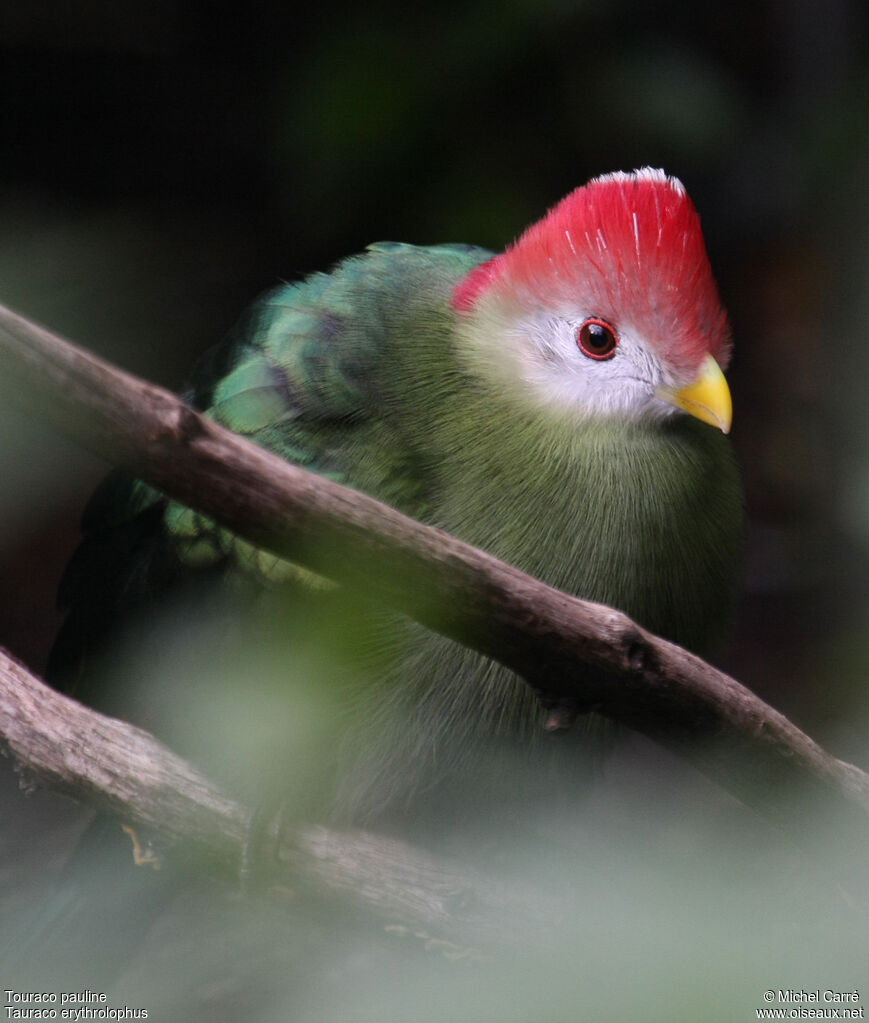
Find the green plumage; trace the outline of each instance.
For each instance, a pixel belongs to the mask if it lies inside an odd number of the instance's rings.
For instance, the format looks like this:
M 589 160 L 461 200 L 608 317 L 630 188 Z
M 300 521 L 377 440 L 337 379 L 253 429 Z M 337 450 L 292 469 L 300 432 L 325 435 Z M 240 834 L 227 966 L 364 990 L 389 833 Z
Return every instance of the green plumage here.
M 548 409 L 476 370 L 465 354 L 451 295 L 458 282 L 491 254 L 469 246 L 416 247 L 383 243 L 299 284 L 280 286 L 257 301 L 224 346 L 204 359 L 193 379 L 190 397 L 213 418 L 291 461 L 368 493 L 423 521 L 439 526 L 567 592 L 621 608 L 645 626 L 702 653 L 729 625 L 742 523 L 740 489 L 728 442 L 719 431 L 683 414 L 648 422 L 579 418 L 566 410 Z M 343 803 L 370 805 L 412 787 L 431 763 L 459 763 L 481 737 L 515 727 L 534 731 L 535 699 L 508 671 L 415 626 L 400 629 L 402 652 L 381 683 L 359 697 Z M 87 524 L 88 536 L 65 593 L 73 608 L 64 648 L 86 646 L 94 628 L 75 581 L 91 574 L 94 553 L 126 537 L 122 566 L 101 582 L 104 607 L 150 599 L 180 576 L 213 574 L 269 582 L 314 581 L 312 576 L 251 547 L 200 515 L 166 500 L 142 483 L 123 482 L 97 502 Z
M 600 177 L 572 193 L 498 257 L 477 247 L 380 244 L 300 283 L 278 287 L 255 302 L 226 342 L 202 358 L 183 396 L 214 419 L 296 464 L 353 487 L 462 538 L 565 591 L 620 608 L 644 626 L 703 654 L 726 632 L 731 617 L 742 525 L 740 485 L 725 431 L 730 423 L 730 397 L 722 373 L 730 342 L 695 211 L 681 185 L 658 170 Z M 504 837 L 535 826 L 538 812 L 554 842 L 565 802 L 584 792 L 602 745 L 593 734 L 595 714 L 556 739 L 542 728 L 544 713 L 526 683 L 498 664 L 255 547 L 140 481 L 114 472 L 94 495 L 83 520 L 84 538 L 66 573 L 59 596 L 70 612 L 53 650 L 48 676 L 101 708 L 148 728 L 251 806 L 281 798 L 290 816 L 371 823 L 433 845 L 462 846 L 463 824 L 470 823 L 470 847 L 486 858 L 509 853 Z M 20 951 L 28 962 L 54 957 L 68 969 L 69 987 L 98 961 L 104 979 L 127 962 L 130 951 L 186 877 L 169 869 L 147 891 L 130 871 L 126 846 L 110 854 L 100 823 L 87 834 L 60 895 Z M 504 823 L 489 846 L 486 822 Z
M 489 255 L 484 250 L 451 246 L 428 248 L 383 244 L 341 264 L 332 274 L 275 290 L 256 303 L 233 347 L 227 374 L 197 395 L 214 419 L 294 462 L 377 497 L 412 516 L 439 525 L 567 591 L 622 608 L 646 626 L 692 648 L 704 649 L 725 626 L 741 519 L 739 485 L 728 442 L 719 432 L 687 416 L 672 417 L 656 426 L 609 420 L 583 423 L 564 411 L 544 413 L 490 380 L 474 376 L 459 357 L 449 299 L 453 288 L 471 267 Z M 167 519 L 183 559 L 208 530 L 187 535 L 175 525 L 179 511 L 171 507 Z M 236 542 L 226 536 L 214 545 L 227 553 Z

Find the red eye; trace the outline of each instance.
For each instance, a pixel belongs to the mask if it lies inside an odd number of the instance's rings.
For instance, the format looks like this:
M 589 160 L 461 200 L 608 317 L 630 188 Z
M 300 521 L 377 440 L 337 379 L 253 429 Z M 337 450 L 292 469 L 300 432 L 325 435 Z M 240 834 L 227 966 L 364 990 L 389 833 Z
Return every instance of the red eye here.
M 585 355 L 593 359 L 602 360 L 610 358 L 615 352 L 618 342 L 618 338 L 614 329 L 605 321 L 596 318 L 586 319 L 577 332 L 577 342 L 580 349 Z

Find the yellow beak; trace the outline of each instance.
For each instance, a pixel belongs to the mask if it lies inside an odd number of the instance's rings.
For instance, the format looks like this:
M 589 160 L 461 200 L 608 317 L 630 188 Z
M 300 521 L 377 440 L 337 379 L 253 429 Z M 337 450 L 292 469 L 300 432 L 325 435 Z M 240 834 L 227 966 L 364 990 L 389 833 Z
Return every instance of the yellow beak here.
M 662 387 L 657 388 L 656 395 L 660 400 L 679 408 L 702 421 L 720 429 L 725 433 L 729 432 L 732 420 L 732 400 L 724 374 L 712 356 L 708 355 L 702 363 L 700 374 L 692 383 L 678 390 Z

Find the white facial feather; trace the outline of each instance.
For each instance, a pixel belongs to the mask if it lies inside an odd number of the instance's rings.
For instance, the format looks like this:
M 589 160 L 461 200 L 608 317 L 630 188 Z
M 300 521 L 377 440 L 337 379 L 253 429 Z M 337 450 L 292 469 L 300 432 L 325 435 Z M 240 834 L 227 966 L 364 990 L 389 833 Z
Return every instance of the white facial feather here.
M 583 353 L 577 341 L 578 332 L 585 321 L 596 316 L 596 311 L 561 310 L 552 314 L 530 314 L 517 305 L 509 309 L 500 304 L 482 301 L 466 327 L 469 344 L 462 346 L 475 364 L 476 370 L 490 376 L 494 373 L 505 387 L 518 388 L 525 399 L 560 415 L 567 411 L 583 418 L 614 418 L 633 421 L 663 419 L 677 411 L 654 395 L 657 387 L 681 384 L 636 332 L 613 324 L 618 336 L 618 345 L 610 359 L 594 359 Z
M 517 322 L 511 331 L 517 367 L 520 376 L 544 405 L 572 410 L 580 415 L 635 420 L 666 417 L 676 411 L 655 396 L 656 389 L 663 384 L 672 384 L 665 369 L 643 341 L 626 330 L 618 331 L 619 341 L 612 357 L 601 360 L 593 359 L 583 353 L 577 342 L 577 335 L 583 323 L 593 314 L 564 316 Z

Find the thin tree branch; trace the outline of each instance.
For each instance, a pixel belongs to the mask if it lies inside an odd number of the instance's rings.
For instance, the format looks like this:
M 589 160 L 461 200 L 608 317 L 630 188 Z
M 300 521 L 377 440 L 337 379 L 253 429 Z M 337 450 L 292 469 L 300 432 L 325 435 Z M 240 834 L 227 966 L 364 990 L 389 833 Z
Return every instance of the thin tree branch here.
M 98 713 L 51 689 L 5 652 L 0 652 L 0 750 L 12 754 L 26 786 L 40 785 L 75 797 L 164 839 L 169 863 L 195 856 L 237 883 L 250 812 L 144 730 Z M 353 900 L 392 925 L 400 924 L 446 946 L 459 935 L 491 947 L 504 946 L 507 931 L 498 921 L 518 912 L 529 926 L 551 927 L 554 907 L 541 905 L 539 892 L 524 899 L 515 891 L 472 872 L 445 864 L 406 843 L 361 831 L 342 831 L 311 825 L 276 836 L 275 856 L 268 865 L 270 883 L 297 890 L 300 883 L 311 885 L 318 893 Z M 473 950 L 456 946 L 451 950 L 457 954 Z
M 620 612 L 561 593 L 441 531 L 420 524 L 369 497 L 302 470 L 199 415 L 171 393 L 128 375 L 0 306 L 0 379 L 10 399 L 61 429 L 86 446 L 182 502 L 200 510 L 252 542 L 340 582 L 363 588 L 364 592 L 517 671 L 551 704 L 594 709 L 649 736 L 690 760 L 750 804 L 792 826 L 790 810 L 782 805 L 781 790 L 821 794 L 827 808 L 845 819 L 869 822 L 869 777 L 856 767 L 838 760 L 740 684 L 679 647 L 647 633 Z

